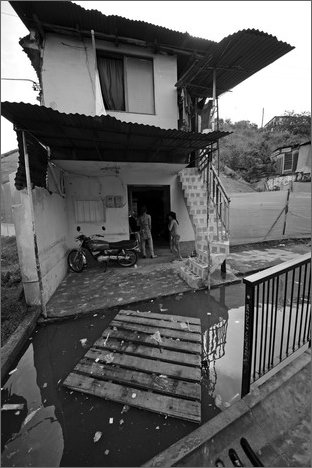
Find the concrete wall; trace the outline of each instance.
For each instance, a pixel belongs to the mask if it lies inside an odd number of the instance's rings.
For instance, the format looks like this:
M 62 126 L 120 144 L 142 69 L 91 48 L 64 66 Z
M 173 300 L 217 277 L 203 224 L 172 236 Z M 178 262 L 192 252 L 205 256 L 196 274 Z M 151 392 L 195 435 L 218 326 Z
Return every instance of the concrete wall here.
M 43 58 L 42 77 L 44 105 L 63 112 L 95 115 L 94 69 L 95 63 L 95 57 L 90 39 L 83 42 L 75 38 L 53 34 L 47 34 L 46 39 Z M 149 50 L 134 46 L 121 45 L 117 47 L 112 43 L 96 40 L 96 47 L 100 50 L 108 50 L 120 54 L 131 55 L 153 59 L 154 75 L 155 109 L 155 115 L 110 111 L 109 114 L 123 121 L 141 123 L 158 126 L 165 128 L 177 128 L 178 115 L 176 83 L 177 79 L 177 58 L 173 56 L 154 54 Z M 141 79 L 138 73 L 137 81 Z
M 181 236 L 181 241 L 194 241 L 194 233 L 184 200 L 182 190 L 176 172 L 184 167 L 173 167 L 169 164 L 143 163 L 137 164 L 118 163 L 118 175 L 112 163 L 107 163 L 100 173 L 98 162 L 89 163 L 86 170 L 86 163 L 80 162 L 57 162 L 67 169 L 70 166 L 73 173 L 78 174 L 83 166 L 85 174 L 89 168 L 90 176 L 80 176 L 68 173 L 65 180 L 69 229 L 69 239 L 70 245 L 74 245 L 74 238 L 77 234 L 77 225 L 79 224 L 84 234 L 101 233 L 101 227 L 104 223 L 106 228 L 105 237 L 111 241 L 116 241 L 129 238 L 128 209 L 128 200 L 127 185 L 170 185 L 170 200 L 171 210 L 175 211 L 180 224 Z M 107 195 L 119 195 L 123 197 L 123 206 L 119 208 L 106 208 L 105 222 L 77 223 L 75 219 L 75 200 L 101 200 L 105 201 Z M 104 175 L 95 176 L 96 173 Z
M 67 266 L 68 225 L 65 199 L 58 194 L 54 185 L 51 181 L 49 187 L 52 192 L 51 195 L 46 189 L 38 188 L 32 190 L 37 239 L 39 252 L 39 258 L 42 277 L 44 302 L 46 303 L 52 295 L 66 274 Z M 19 260 L 26 301 L 30 305 L 40 305 L 40 298 L 38 276 L 36 266 L 34 250 L 34 243 L 29 198 L 26 189 L 18 192 L 14 186 L 14 181 L 12 177 L 11 186 L 13 204 L 12 208 L 15 227 Z

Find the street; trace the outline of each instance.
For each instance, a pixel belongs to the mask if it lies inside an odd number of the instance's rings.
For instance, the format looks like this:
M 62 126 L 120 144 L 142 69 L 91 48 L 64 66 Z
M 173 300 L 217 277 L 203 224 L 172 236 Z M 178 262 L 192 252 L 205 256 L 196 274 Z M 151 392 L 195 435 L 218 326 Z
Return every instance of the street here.
M 230 238 L 232 244 L 241 244 L 262 241 L 285 205 L 287 193 L 285 190 L 278 192 L 269 192 L 241 193 L 231 194 L 230 213 Z M 286 228 L 286 237 L 302 237 L 310 235 L 311 231 L 311 193 L 296 192 L 290 194 L 289 205 Z M 275 240 L 282 239 L 283 226 L 284 222 L 284 212 L 270 233 L 267 237 L 268 240 Z

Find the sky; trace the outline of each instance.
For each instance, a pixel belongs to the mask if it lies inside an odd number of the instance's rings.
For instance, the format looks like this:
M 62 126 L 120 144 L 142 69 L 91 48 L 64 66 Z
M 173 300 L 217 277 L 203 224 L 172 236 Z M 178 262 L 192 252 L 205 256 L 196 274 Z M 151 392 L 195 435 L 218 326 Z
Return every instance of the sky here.
M 254 28 L 273 35 L 279 39 L 292 45 L 295 49 L 235 87 L 232 91 L 221 96 L 219 100 L 219 117 L 225 119 L 229 118 L 234 122 L 241 120 L 248 120 L 261 126 L 264 108 L 264 124 L 276 115 L 283 115 L 285 111 L 294 111 L 298 113 L 311 110 L 311 1 L 162 1 L 116 1 L 78 1 L 74 2 L 87 9 L 96 9 L 107 15 L 113 14 L 132 19 L 141 20 L 200 37 L 218 42 L 227 36 L 242 29 Z M 38 81 L 36 74 L 27 57 L 18 43 L 19 39 L 26 35 L 28 31 L 7 1 L 1 1 L 1 78 L 20 78 Z M 1 80 L 1 100 L 6 101 L 39 104 L 36 99 L 37 95 L 30 82 Z M 16 135 L 11 124 L 1 116 L 1 154 L 17 147 Z

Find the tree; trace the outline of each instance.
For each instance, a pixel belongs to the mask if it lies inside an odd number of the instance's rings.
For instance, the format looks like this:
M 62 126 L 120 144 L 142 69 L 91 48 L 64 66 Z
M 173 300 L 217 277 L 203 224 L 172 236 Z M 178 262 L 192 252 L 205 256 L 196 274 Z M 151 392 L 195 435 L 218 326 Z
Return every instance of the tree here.
M 302 137 L 307 138 L 305 139 L 310 139 L 311 131 L 311 113 L 309 112 L 296 113 L 293 111 L 285 111 L 284 116 L 285 118 L 281 120 L 276 127 L 276 130 L 280 132 L 285 132 Z

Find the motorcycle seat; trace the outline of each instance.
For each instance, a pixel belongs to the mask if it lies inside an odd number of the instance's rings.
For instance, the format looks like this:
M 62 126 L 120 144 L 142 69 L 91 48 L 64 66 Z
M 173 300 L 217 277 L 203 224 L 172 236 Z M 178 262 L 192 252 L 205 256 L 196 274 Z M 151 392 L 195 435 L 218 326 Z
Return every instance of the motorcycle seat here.
M 124 241 L 113 242 L 109 242 L 109 248 L 114 248 L 114 249 L 118 248 L 127 249 L 132 249 L 135 247 L 136 243 L 136 241 L 130 240 L 122 240 Z

